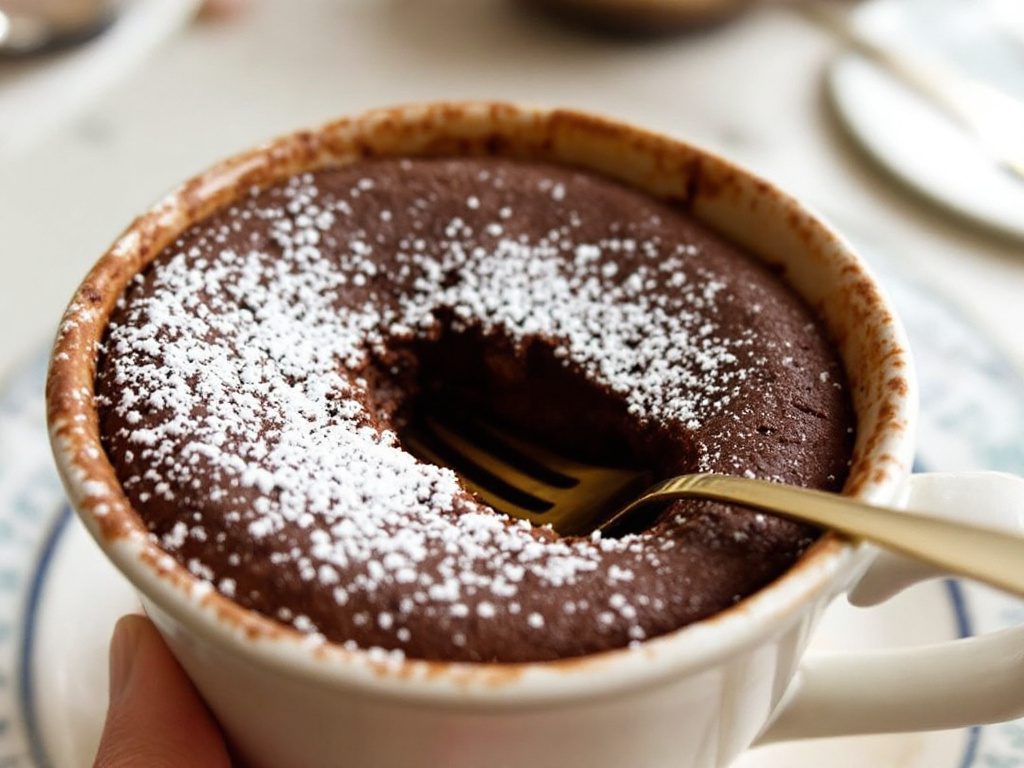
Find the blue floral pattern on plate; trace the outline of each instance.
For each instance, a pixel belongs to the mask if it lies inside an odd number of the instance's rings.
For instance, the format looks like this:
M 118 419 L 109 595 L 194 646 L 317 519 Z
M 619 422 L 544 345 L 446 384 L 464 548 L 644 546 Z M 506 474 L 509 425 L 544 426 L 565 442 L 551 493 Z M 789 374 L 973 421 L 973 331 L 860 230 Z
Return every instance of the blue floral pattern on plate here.
M 45 360 L 39 357 L 0 391 L 0 768 L 43 768 L 26 719 L 28 708 L 25 701 L 28 668 L 24 663 L 27 653 L 25 629 L 30 598 L 41 575 L 37 569 L 40 554 L 62 514 L 63 494 L 55 473 L 45 434 L 42 389 Z

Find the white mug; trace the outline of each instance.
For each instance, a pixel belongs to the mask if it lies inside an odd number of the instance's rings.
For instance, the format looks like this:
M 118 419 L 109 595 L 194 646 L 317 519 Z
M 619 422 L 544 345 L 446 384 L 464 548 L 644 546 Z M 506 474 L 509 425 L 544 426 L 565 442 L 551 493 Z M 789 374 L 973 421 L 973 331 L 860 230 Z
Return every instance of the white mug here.
M 129 505 L 101 446 L 93 397 L 96 348 L 111 309 L 131 277 L 190 224 L 250 190 L 323 165 L 351 162 L 365 155 L 494 154 L 572 164 L 614 178 L 656 196 L 681 201 L 697 218 L 770 264 L 822 315 L 846 365 L 858 423 L 854 456 L 844 493 L 869 501 L 1021 529 L 1024 518 L 1024 479 L 994 474 L 911 475 L 917 414 L 917 388 L 905 336 L 892 308 L 869 271 L 848 244 L 793 198 L 712 153 L 642 129 L 574 112 L 489 103 L 457 103 L 384 109 L 291 135 L 223 162 L 182 186 L 133 223 L 84 280 L 61 325 L 47 386 L 51 437 L 58 466 L 73 505 L 101 547 L 140 592 L 143 604 L 250 768 L 650 768 L 724 766 L 752 743 L 840 734 L 949 728 L 1024 716 L 1024 628 L 922 648 L 858 655 L 802 658 L 817 621 L 833 598 L 848 591 L 860 602 L 879 601 L 910 582 L 933 574 L 892 555 L 872 561 L 873 549 L 828 534 L 782 577 L 735 606 L 698 623 L 632 647 L 553 663 L 489 664 L 388 659 L 331 645 L 313 646 L 296 632 L 238 606 L 209 588 L 159 549 Z

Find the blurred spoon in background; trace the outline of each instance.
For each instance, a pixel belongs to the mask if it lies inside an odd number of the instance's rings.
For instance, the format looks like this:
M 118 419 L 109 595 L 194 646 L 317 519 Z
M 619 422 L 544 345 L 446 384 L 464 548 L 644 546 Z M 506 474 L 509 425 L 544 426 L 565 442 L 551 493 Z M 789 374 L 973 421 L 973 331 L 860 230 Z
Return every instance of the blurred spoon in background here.
M 0 55 L 20 57 L 46 53 L 76 45 L 92 38 L 107 28 L 116 16 L 117 9 L 115 0 L 0 0 Z
M 110 86 L 131 75 L 161 43 L 186 26 L 199 10 L 201 0 L 88 0 L 97 7 L 112 8 L 116 18 L 85 44 L 67 48 L 54 55 L 28 55 L 0 57 L 0 173 L 4 172 L 4 165 L 29 153 L 49 136 L 85 110 Z M 17 1 L 19 11 L 26 7 L 34 9 L 59 0 L 0 0 L 0 10 L 10 14 Z

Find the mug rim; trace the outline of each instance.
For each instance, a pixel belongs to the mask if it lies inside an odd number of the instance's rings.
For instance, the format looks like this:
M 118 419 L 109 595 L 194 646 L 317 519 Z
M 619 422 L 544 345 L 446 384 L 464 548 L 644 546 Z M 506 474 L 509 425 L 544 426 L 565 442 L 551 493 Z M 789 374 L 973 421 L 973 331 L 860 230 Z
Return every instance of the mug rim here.
M 676 201 L 733 241 L 756 240 L 762 233 L 733 228 L 727 215 L 738 204 L 772 203 L 768 214 L 786 236 L 795 232 L 826 261 L 848 312 L 860 311 L 867 342 L 881 347 L 877 362 L 892 374 L 870 393 L 860 392 L 865 383 L 851 380 L 854 398 L 874 398 L 873 423 L 858 426 L 857 443 L 844 493 L 872 502 L 896 501 L 912 463 L 916 394 L 906 338 L 896 315 L 865 264 L 839 235 L 803 205 L 766 181 L 707 150 L 636 126 L 586 113 L 491 102 L 438 102 L 374 110 L 313 129 L 297 131 L 220 162 L 184 183 L 135 220 L 92 269 L 75 294 L 60 325 L 47 380 L 47 419 L 56 463 L 73 507 L 101 548 L 144 597 L 154 614 L 167 616 L 203 641 L 227 646 L 251 662 L 328 687 L 355 689 L 374 695 L 460 706 L 516 707 L 620 692 L 707 667 L 797 621 L 800 608 L 818 594 L 843 590 L 842 575 L 853 571 L 863 552 L 832 532 L 823 536 L 795 564 L 771 583 L 728 609 L 640 644 L 574 658 L 540 662 L 451 662 L 405 659 L 317 642 L 291 628 L 235 604 L 189 572 L 154 542 L 125 496 L 102 447 L 93 401 L 97 351 L 109 314 L 130 279 L 186 227 L 256 186 L 270 185 L 296 173 L 367 157 L 481 153 L 552 160 L 610 176 L 654 195 Z M 740 242 L 766 259 L 774 257 Z M 836 320 L 825 320 L 834 334 Z

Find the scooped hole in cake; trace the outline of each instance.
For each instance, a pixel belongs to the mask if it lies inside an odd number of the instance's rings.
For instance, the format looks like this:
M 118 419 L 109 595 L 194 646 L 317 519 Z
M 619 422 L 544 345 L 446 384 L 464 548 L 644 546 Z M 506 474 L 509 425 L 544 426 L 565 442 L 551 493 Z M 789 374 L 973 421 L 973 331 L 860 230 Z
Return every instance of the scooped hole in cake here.
M 554 344 L 540 337 L 517 343 L 499 332 L 485 333 L 478 328 L 458 329 L 449 323 L 437 338 L 392 344 L 386 369 L 378 365 L 373 397 L 396 429 L 404 448 L 424 460 L 454 468 L 473 492 L 498 509 L 516 515 L 518 510 L 529 512 L 534 523 L 545 524 L 544 515 L 552 506 L 548 492 L 572 489 L 580 479 L 537 454 L 549 452 L 584 464 L 633 470 L 637 480 L 623 492 L 638 493 L 659 474 L 652 456 L 653 441 L 617 398 L 557 356 Z M 626 500 L 610 497 L 609 504 Z

